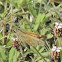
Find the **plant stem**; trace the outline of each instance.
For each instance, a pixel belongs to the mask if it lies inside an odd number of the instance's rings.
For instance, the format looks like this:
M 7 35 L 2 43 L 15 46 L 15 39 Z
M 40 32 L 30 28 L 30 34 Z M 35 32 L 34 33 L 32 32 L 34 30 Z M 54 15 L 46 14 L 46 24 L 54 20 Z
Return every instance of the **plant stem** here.
M 47 62 L 45 59 L 38 51 L 35 47 L 33 47 L 41 57 L 42 58 L 43 58 L 45 62 Z
M 59 45 L 58 43 L 58 47 L 61 47 L 61 40 L 60 39 L 62 38 L 58 37 L 57 37 Z
M 5 19 L 3 22 L 3 44 L 4 46 L 5 38 L 5 29 L 6 31 L 5 27 L 6 25 L 5 24 Z M 5 6 L 4 7 L 6 12 L 7 6 L 7 0 L 6 1 Z
M 12 4 L 11 5 L 11 20 L 12 21 Z M 12 25 L 12 24 L 13 23 L 11 22 L 10 31 L 11 31 Z
M 15 49 L 16 61 L 17 62 L 17 49 Z
M 60 52 L 60 56 L 61 62 L 62 62 L 62 49 Z
M 57 37 L 58 41 L 58 47 L 61 47 L 61 37 Z M 61 58 L 60 62 L 62 62 L 62 50 L 60 50 L 60 60 Z
M 5 12 L 7 9 L 7 0 L 6 0 L 5 5 Z
M 4 46 L 5 36 L 5 26 L 3 24 L 3 44 Z

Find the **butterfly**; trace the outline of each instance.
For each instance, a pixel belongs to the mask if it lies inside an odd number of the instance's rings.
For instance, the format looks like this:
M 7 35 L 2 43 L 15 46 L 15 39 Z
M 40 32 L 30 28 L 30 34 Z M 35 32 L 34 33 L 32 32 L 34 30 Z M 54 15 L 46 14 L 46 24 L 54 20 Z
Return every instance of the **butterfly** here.
M 32 32 L 30 32 L 26 30 L 19 30 L 17 34 L 18 34 L 19 37 L 21 37 L 22 41 L 27 44 L 33 46 L 42 45 L 43 46 L 45 42 L 44 41 L 46 40 L 46 36 L 44 35 L 39 35 Z

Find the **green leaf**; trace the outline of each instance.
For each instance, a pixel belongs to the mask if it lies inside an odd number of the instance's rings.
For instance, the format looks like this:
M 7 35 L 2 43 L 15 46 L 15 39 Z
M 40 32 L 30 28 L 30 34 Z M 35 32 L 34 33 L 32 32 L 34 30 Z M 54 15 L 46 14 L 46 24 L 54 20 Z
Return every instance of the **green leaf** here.
M 44 57 L 49 57 L 50 56 L 50 52 L 48 51 L 49 52 L 44 52 L 40 54 Z M 41 59 L 40 55 L 39 57 L 38 55 L 36 60 L 39 61 Z
M 48 30 L 44 28 L 43 28 L 41 32 L 41 35 L 45 35 Z
M 0 46 L 0 59 L 1 57 L 2 61 L 6 61 L 6 56 L 4 50 L 2 46 Z
M 12 33 L 9 39 L 9 42 L 7 43 L 7 47 L 12 45 L 13 40 L 12 37 L 14 37 L 14 33 L 13 35 Z
M 14 5 L 15 4 L 17 0 L 7 0 L 9 4 L 13 4 Z
M 41 25 L 45 24 L 44 23 L 45 14 L 44 12 L 41 16 Z
M 29 4 L 28 8 L 31 13 L 34 17 L 36 16 L 36 12 L 31 4 L 30 6 Z
M 10 52 L 9 53 L 9 62 L 13 62 L 13 57 L 15 54 L 15 48 L 11 48 Z
M 25 57 L 29 54 L 34 52 L 30 49 L 31 50 L 26 50 L 28 51 L 24 53 L 24 57 Z
M 26 24 L 24 26 L 26 30 L 30 30 L 30 26 L 26 21 Z
M 44 47 L 43 47 L 39 50 L 40 54 L 44 49 Z
M 13 58 L 13 62 L 16 62 L 16 58 L 17 60 L 20 54 L 21 53 L 17 51 L 14 53 L 16 53 Z M 17 54 L 17 58 L 16 56 Z
M 38 31 L 37 30 L 40 24 L 41 18 L 41 14 L 38 14 L 37 18 L 35 22 L 35 24 L 33 29 L 34 31 Z
M 26 0 L 27 4 L 28 3 L 32 0 Z
M 0 38 L 2 38 L 3 37 L 1 33 L 0 34 Z
M 10 52 L 9 53 L 9 62 L 16 62 L 16 59 L 18 59 L 20 53 L 14 48 L 11 48 Z
M 20 7 L 25 3 L 25 0 L 18 0 L 16 1 L 19 8 Z
M 62 50 L 60 50 L 60 54 L 61 62 L 62 62 Z
M 32 49 L 33 53 L 37 54 L 37 52 L 34 47 L 31 46 L 31 51 Z
M 0 41 L 2 45 L 2 41 L 3 37 L 1 32 L 0 35 Z
M 50 39 L 54 36 L 50 33 L 47 34 L 47 39 Z
M 46 14 L 44 19 L 44 23 L 45 23 L 49 21 L 50 21 L 49 18 L 50 14 Z
M 11 4 L 16 7 L 16 6 L 20 7 L 24 4 L 25 0 L 8 0 L 8 3 Z
M 8 9 L 1 15 L 2 17 L 3 19 L 7 14 L 9 9 Z
M 7 43 L 7 47 L 12 45 L 13 40 L 11 40 Z

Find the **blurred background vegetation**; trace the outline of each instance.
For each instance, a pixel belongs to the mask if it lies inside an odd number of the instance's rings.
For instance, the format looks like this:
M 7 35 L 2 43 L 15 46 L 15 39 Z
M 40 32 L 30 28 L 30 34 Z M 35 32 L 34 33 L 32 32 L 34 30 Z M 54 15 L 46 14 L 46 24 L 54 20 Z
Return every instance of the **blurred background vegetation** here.
M 57 22 L 61 23 L 62 21 L 62 3 L 60 3 L 61 2 L 61 1 L 54 2 L 51 0 L 0 0 L 0 62 L 45 62 L 43 61 L 48 62 L 52 61 L 51 60 L 51 54 L 50 56 L 52 46 L 55 45 L 55 38 L 56 38 L 54 34 L 54 26 L 55 22 Z M 37 34 L 44 35 L 47 37 L 47 45 L 43 46 L 38 46 L 33 48 L 31 45 L 29 50 L 24 44 L 22 44 L 24 43 L 20 41 L 21 38 L 17 35 L 18 34 L 12 31 L 16 30 L 14 31 L 18 32 L 18 28 L 22 30 L 23 28 L 23 30 L 27 30 L 33 32 Z M 13 47 L 13 39 L 11 38 L 16 37 L 19 39 L 19 45 L 20 43 L 19 49 L 17 46 L 18 50 L 14 48 Z M 58 4 L 57 2 L 58 2 L 59 2 Z

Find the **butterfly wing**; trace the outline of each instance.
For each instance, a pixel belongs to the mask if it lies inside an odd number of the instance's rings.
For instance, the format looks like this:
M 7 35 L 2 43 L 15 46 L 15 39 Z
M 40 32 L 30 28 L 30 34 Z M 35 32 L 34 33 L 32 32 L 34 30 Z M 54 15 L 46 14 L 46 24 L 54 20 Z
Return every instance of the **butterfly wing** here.
M 40 39 L 37 34 L 27 31 L 23 31 L 21 30 L 19 34 L 21 35 L 21 40 L 22 38 L 23 42 L 28 44 L 29 45 L 33 46 L 42 45 L 43 47 L 44 43 L 42 36 L 41 37 Z M 29 33 L 30 33 L 30 34 L 29 35 Z

